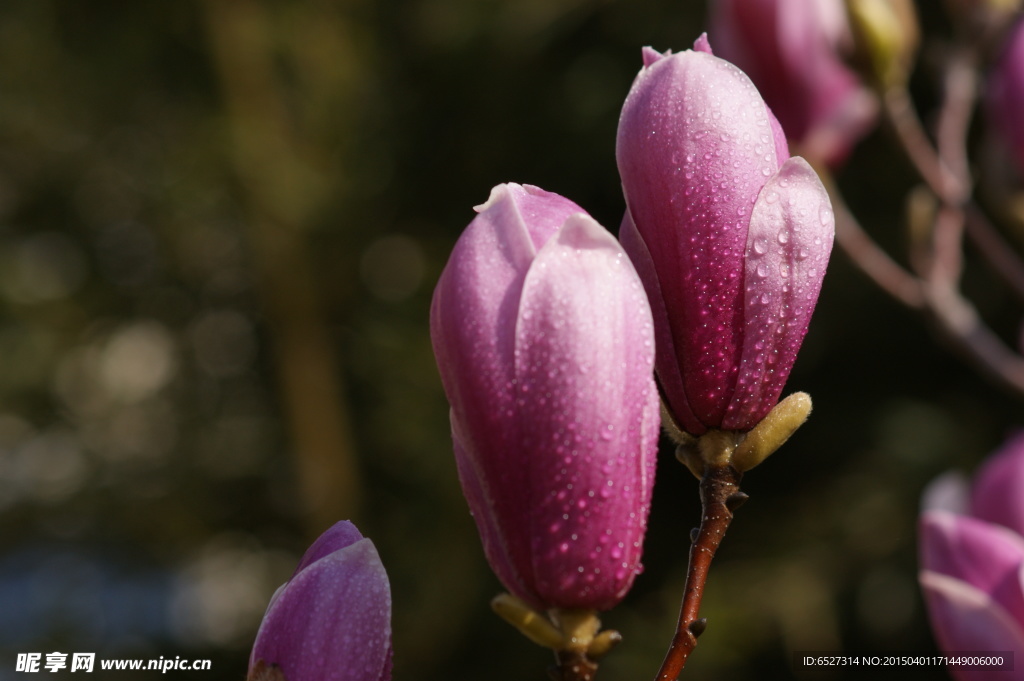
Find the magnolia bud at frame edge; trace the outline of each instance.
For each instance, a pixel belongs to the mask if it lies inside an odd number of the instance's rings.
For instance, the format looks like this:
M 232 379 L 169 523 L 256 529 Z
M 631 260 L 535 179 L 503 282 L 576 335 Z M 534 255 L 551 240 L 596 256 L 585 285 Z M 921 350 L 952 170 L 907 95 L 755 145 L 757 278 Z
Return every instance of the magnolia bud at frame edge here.
M 361 535 L 352 523 L 343 520 L 326 531 L 307 551 L 291 579 L 273 595 L 258 632 L 250 658 L 250 677 L 269 674 L 265 667 L 276 666 L 288 681 L 389 681 L 391 677 L 391 598 L 388 578 L 373 543 Z
M 1004 141 L 1021 177 L 1024 177 L 1024 17 L 1021 17 L 1007 35 L 1007 40 L 989 76 L 988 85 L 987 110 L 994 127 Z
M 968 492 L 964 485 L 947 475 L 934 482 L 925 493 L 926 506 L 920 518 L 919 541 L 921 571 L 920 580 L 935 635 L 941 649 L 947 652 L 968 651 L 1014 651 L 1016 665 L 1024 656 L 1024 584 L 1020 579 L 1024 566 L 1024 513 L 1020 509 L 1020 500 L 1024 494 L 1024 435 L 1017 434 L 983 464 Z M 993 670 L 950 667 L 951 672 L 959 681 L 982 681 L 998 675 L 1013 676 Z

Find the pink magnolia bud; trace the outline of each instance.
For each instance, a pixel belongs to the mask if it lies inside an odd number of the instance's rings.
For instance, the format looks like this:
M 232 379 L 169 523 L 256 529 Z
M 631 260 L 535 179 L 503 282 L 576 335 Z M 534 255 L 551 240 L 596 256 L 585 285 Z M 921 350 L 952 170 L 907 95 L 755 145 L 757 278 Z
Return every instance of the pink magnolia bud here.
M 1016 660 L 1024 659 L 1024 532 L 1024 511 L 1020 508 L 1024 494 L 1024 435 L 1018 435 L 983 465 L 965 503 L 951 503 L 949 508 L 926 508 L 920 521 L 920 579 L 938 644 L 944 651 L 1014 651 Z M 983 681 L 1008 672 L 950 666 L 950 672 L 960 681 Z M 950 494 L 932 491 L 925 498 L 949 499 Z M 970 509 L 970 516 L 958 511 L 966 506 Z
M 662 391 L 679 426 L 698 437 L 709 429 L 749 431 L 775 406 L 804 336 L 819 292 L 833 242 L 834 220 L 829 197 L 813 169 L 801 158 L 790 158 L 780 127 L 750 81 L 737 67 L 712 55 L 703 36 L 696 51 L 661 55 L 648 48 L 644 53 L 645 66 L 637 77 L 623 107 L 618 130 L 617 159 L 628 207 L 619 238 L 634 262 L 651 300 L 657 341 L 656 368 Z
M 993 123 L 1009 148 L 1010 155 L 1016 163 L 1020 173 L 1024 175 L 1024 20 L 1019 20 L 1011 31 L 1007 42 L 991 73 L 988 84 L 988 109 Z
M 841 50 L 852 41 L 843 0 L 714 0 L 711 4 L 711 35 L 715 38 L 717 54 L 743 70 L 753 81 L 792 142 L 809 158 L 835 165 L 844 160 L 853 146 L 873 126 L 877 111 L 877 101 L 841 59 Z
M 284 678 L 288 681 L 389 681 L 391 677 L 391 599 L 389 581 L 373 543 L 362 536 L 351 522 L 343 521 L 326 530 L 306 552 L 291 579 L 273 595 L 258 632 L 250 659 L 250 681 Z
M 628 258 L 614 238 L 574 203 L 535 187 L 510 184 L 497 186 L 456 245 L 435 290 L 431 314 L 431 334 L 441 377 L 449 400 L 455 453 L 460 479 L 492 569 L 511 592 L 535 607 L 610 609 L 625 595 L 638 571 L 653 482 L 659 418 L 657 390 L 653 382 L 653 326 L 643 288 Z

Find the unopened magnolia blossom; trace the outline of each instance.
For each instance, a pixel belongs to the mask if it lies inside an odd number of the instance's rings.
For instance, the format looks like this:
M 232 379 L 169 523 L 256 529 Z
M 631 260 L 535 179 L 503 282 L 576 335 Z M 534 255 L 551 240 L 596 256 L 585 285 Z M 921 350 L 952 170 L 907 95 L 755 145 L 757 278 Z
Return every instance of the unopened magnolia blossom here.
M 789 140 L 810 158 L 835 165 L 845 159 L 853 146 L 874 124 L 878 107 L 874 97 L 844 62 L 842 53 L 852 42 L 843 0 L 714 0 L 711 4 L 711 32 L 718 55 L 738 66 L 750 77 L 781 124 Z
M 703 35 L 692 51 L 660 54 L 648 48 L 643 51 L 644 66 L 635 80 L 621 112 L 616 152 L 628 208 L 619 237 L 635 264 L 651 301 L 657 340 L 657 375 L 669 409 L 680 428 L 697 437 L 710 429 L 749 431 L 776 405 L 808 326 L 818 296 L 833 242 L 834 218 L 828 195 L 814 171 L 802 158 L 790 157 L 784 133 L 749 78 L 730 63 L 713 56 Z
M 457 243 L 436 288 L 431 311 L 431 334 L 438 365 L 451 408 L 452 435 L 460 479 L 492 568 L 511 593 L 537 608 L 608 610 L 623 597 L 638 572 L 653 483 L 659 419 L 657 391 L 653 381 L 653 330 L 649 307 L 636 272 L 616 240 L 573 202 L 533 186 L 498 185 Z
M 1017 665 L 1024 657 L 1024 490 L 1024 434 L 1018 434 L 982 465 L 969 489 L 954 477 L 941 478 L 929 488 L 920 522 L 920 580 L 938 644 L 945 651 L 984 651 L 977 654 L 1013 651 Z M 958 681 L 984 681 L 1001 678 L 1015 678 L 1012 672 L 950 666 L 950 671 Z
M 391 677 L 391 599 L 389 581 L 373 543 L 362 536 L 351 522 L 342 521 L 329 528 L 305 553 L 291 579 L 273 595 L 258 632 L 250 657 L 249 681 L 389 681 Z

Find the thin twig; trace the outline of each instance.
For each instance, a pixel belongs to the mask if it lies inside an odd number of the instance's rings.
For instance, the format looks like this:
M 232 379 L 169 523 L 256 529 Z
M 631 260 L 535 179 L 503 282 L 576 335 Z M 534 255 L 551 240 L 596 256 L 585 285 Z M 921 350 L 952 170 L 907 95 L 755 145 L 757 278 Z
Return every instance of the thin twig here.
M 930 266 L 925 275 L 930 287 L 955 290 L 959 285 L 962 269 L 963 251 L 964 211 L 957 206 L 942 205 L 937 213 L 932 229 Z
M 926 311 L 950 343 L 985 373 L 1020 396 L 1024 396 L 1024 357 L 1012 350 L 982 322 L 976 309 L 957 289 L 935 285 L 915 277 L 907 271 L 892 263 L 899 273 L 900 281 L 907 282 L 914 281 L 922 298 L 922 304 L 909 306 Z M 860 233 L 870 240 L 851 212 L 836 208 L 837 236 L 841 233 Z M 852 260 L 867 274 L 873 278 L 872 273 L 857 258 L 857 252 L 848 253 Z M 837 195 L 833 195 L 834 206 L 844 206 Z M 841 247 L 845 247 L 844 241 L 838 240 Z
M 968 208 L 966 218 L 966 233 L 974 245 L 1020 300 L 1024 302 L 1024 262 L 1018 257 L 1014 248 L 991 223 L 982 211 L 972 204 Z
M 927 261 L 929 265 L 920 278 L 892 261 L 862 228 L 851 211 L 847 208 L 834 184 L 827 182 L 836 215 L 837 241 L 859 267 L 886 291 L 909 307 L 924 310 L 936 323 L 950 343 L 985 373 L 1020 396 L 1024 396 L 1024 357 L 1009 347 L 985 325 L 973 304 L 958 290 L 962 262 L 962 236 L 966 227 L 974 242 L 1019 295 L 1024 296 L 1024 267 L 971 200 L 970 175 L 966 139 L 977 92 L 977 74 L 972 53 L 964 51 L 954 55 L 947 65 L 944 98 L 939 118 L 937 151 L 926 134 L 907 90 L 901 87 L 892 88 L 885 95 L 883 108 L 899 142 L 916 170 L 940 203 L 934 222 Z
M 687 575 L 677 630 L 662 666 L 657 676 L 657 681 L 675 681 L 684 668 L 689 655 L 697 645 L 697 638 L 703 631 L 707 621 L 699 617 L 699 609 L 711 562 L 733 518 L 733 512 L 747 497 L 738 489 L 742 474 L 727 466 L 708 466 L 700 484 L 700 494 L 702 505 L 702 520 L 690 550 Z
M 959 196 L 943 197 L 947 200 L 954 199 L 967 200 L 970 193 L 970 175 L 967 142 L 967 136 L 977 95 L 977 72 L 970 51 L 960 50 L 954 53 L 947 64 L 944 82 L 943 102 L 939 112 L 937 127 L 937 143 L 938 155 L 942 163 L 955 177 L 959 186 Z
M 976 73 L 972 60 L 967 50 L 957 50 L 949 60 L 945 69 L 943 100 L 939 111 L 937 129 L 937 161 L 955 180 L 946 182 L 947 192 L 938 195 L 943 204 L 936 217 L 932 242 L 932 265 L 927 278 L 936 286 L 954 288 L 958 286 L 962 270 L 964 225 L 965 219 L 964 205 L 970 198 L 970 177 L 967 144 L 967 135 L 977 92 Z
M 931 290 L 928 309 L 943 330 L 948 340 L 982 371 L 998 383 L 1024 397 L 1024 358 L 1010 348 L 982 322 L 974 306 L 955 291 L 939 291 Z
M 925 301 L 920 280 L 892 259 L 885 250 L 881 248 L 863 228 L 853 215 L 828 171 L 823 168 L 816 168 L 829 194 L 835 215 L 836 241 L 857 267 L 893 298 L 912 309 L 924 309 Z
M 921 123 L 908 92 L 904 87 L 896 87 L 888 89 L 882 98 L 884 112 L 904 150 L 912 164 L 935 195 L 945 202 L 957 204 L 962 201 L 962 187 L 956 176 L 943 163 L 936 152 Z

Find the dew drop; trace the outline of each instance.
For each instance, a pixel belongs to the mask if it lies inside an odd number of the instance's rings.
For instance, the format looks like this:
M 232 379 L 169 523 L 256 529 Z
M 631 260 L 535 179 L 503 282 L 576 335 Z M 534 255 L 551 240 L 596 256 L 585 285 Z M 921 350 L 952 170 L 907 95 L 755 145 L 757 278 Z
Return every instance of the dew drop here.
M 767 240 L 759 237 L 754 240 L 753 247 L 754 252 L 758 255 L 762 255 L 766 253 L 768 248 Z

